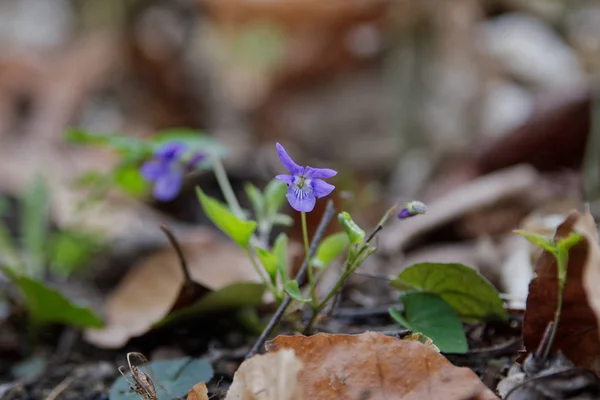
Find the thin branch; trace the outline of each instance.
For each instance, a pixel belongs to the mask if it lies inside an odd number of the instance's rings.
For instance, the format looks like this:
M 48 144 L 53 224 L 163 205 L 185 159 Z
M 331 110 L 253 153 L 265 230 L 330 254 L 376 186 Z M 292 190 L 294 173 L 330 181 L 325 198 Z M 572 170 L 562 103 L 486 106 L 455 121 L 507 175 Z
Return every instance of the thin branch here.
M 333 202 L 329 199 L 326 208 L 310 246 L 308 258 L 305 259 L 295 279 L 298 281 L 299 285 L 303 284 L 307 274 L 308 264 L 309 258 L 313 257 L 329 223 L 335 214 L 336 212 Z M 250 352 L 246 356 L 246 360 L 259 353 L 260 349 L 264 344 L 267 338 L 272 332 L 283 316 L 286 310 L 291 303 L 291 298 L 286 294 L 283 301 L 254 345 Z
M 193 281 L 189 272 L 189 268 L 181 247 L 178 241 L 173 233 L 170 228 L 165 225 L 161 225 L 160 228 L 165 234 L 175 251 L 179 260 L 181 268 L 183 272 L 184 278 L 184 285 L 189 283 Z

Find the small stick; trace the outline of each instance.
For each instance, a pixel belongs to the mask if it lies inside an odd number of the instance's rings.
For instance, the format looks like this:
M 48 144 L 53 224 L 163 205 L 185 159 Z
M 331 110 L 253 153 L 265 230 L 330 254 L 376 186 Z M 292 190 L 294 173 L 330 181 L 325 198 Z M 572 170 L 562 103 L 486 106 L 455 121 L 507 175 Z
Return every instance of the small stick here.
M 283 301 L 250 351 L 246 356 L 246 360 L 255 355 L 260 351 L 260 347 L 263 346 L 267 338 L 281 319 L 291 302 L 291 298 L 286 294 Z M 311 243 L 309 251 L 309 257 L 313 257 L 318 245 L 322 238 L 329 223 L 335 214 L 336 212 L 332 201 L 328 200 L 325 211 L 322 217 L 316 232 Z M 299 285 L 303 284 L 307 273 L 308 263 L 308 258 L 305 259 L 296 277 Z
M 189 272 L 189 268 L 181 247 L 178 241 L 173 233 L 170 228 L 165 225 L 161 225 L 160 228 L 165 234 L 175 251 L 179 260 L 182 271 L 184 275 L 184 284 L 189 284 L 193 281 Z

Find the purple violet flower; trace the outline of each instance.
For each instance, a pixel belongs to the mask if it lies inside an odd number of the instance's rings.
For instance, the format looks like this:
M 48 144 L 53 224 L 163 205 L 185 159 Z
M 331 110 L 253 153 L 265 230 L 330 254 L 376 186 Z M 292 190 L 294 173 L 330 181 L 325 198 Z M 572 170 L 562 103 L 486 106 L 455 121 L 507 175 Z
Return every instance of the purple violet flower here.
M 419 215 L 425 214 L 427 212 L 427 208 L 425 204 L 419 201 L 411 201 L 413 202 L 406 203 L 405 207 L 401 209 L 397 216 L 400 219 L 404 219 Z
M 336 187 L 322 180 L 336 175 L 337 171 L 330 169 L 325 169 L 300 166 L 293 161 L 281 144 L 276 143 L 279 157 L 283 165 L 287 168 L 291 175 L 277 175 L 276 178 L 284 182 L 288 185 L 288 192 L 286 196 L 292 208 L 300 212 L 309 212 L 313 210 L 316 202 L 316 198 L 324 197 L 330 194 Z
M 205 156 L 201 153 L 195 153 L 185 159 L 187 148 L 184 143 L 176 142 L 168 142 L 161 147 L 155 152 L 153 160 L 144 163 L 141 167 L 140 171 L 143 178 L 150 182 L 154 183 L 153 194 L 155 198 L 161 201 L 169 201 L 175 198 L 178 194 L 182 185 L 185 173 L 193 170 L 196 166 Z

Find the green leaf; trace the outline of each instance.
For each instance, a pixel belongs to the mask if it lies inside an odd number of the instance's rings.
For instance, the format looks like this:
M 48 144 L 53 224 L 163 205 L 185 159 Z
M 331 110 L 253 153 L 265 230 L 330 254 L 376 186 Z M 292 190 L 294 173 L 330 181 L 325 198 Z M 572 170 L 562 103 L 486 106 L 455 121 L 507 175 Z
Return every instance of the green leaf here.
M 311 299 L 309 298 L 303 298 L 299 288 L 298 282 L 295 280 L 287 280 L 284 284 L 284 289 L 287 294 L 293 299 L 300 302 L 306 303 L 311 301 Z
M 415 332 L 419 332 L 429 337 L 441 352 L 450 353 L 466 353 L 468 350 L 468 346 L 462 323 L 459 317 L 449 304 L 441 298 L 433 293 L 413 292 L 401 294 L 400 299 L 404 306 L 405 314 L 404 318 L 395 308 L 389 310 L 391 316 L 402 326 Z
M 359 244 L 363 242 L 365 237 L 365 231 L 360 228 L 353 220 L 348 212 L 343 212 L 338 215 L 338 220 L 340 224 L 346 233 L 348 237 L 351 244 Z
M 107 147 L 117 151 L 124 155 L 142 157 L 144 153 L 147 153 L 151 150 L 145 142 L 135 137 L 117 134 L 99 134 L 88 132 L 79 128 L 67 130 L 65 137 L 70 143 L 93 145 Z
M 160 148 L 163 144 L 170 142 L 180 142 L 186 144 L 188 152 L 204 152 L 214 156 L 222 158 L 226 156 L 227 152 L 226 147 L 213 138 L 196 130 L 185 128 L 172 128 L 159 132 L 150 139 L 149 143 L 151 146 L 153 152 Z
M 349 243 L 348 235 L 343 232 L 339 232 L 331 235 L 325 238 L 318 246 L 315 256 L 312 261 L 312 265 L 319 268 L 325 268 L 343 252 Z
M 280 233 L 276 238 L 274 242 L 272 250 L 273 254 L 277 257 L 278 262 L 277 266 L 283 283 L 285 283 L 288 279 L 287 258 L 288 238 L 285 233 Z
M 278 213 L 273 216 L 272 217 L 272 223 L 275 225 L 284 226 L 288 227 L 292 226 L 294 221 L 293 218 L 288 215 Z
M 153 325 L 152 328 L 160 327 L 180 320 L 195 318 L 228 310 L 234 310 L 243 307 L 259 307 L 262 303 L 262 299 L 265 288 L 263 284 L 252 282 L 241 282 L 228 285 L 216 291 L 207 294 L 197 301 L 188 307 L 175 311 Z
M 29 277 L 41 277 L 43 274 L 47 237 L 49 229 L 49 216 L 50 196 L 46 185 L 42 178 L 38 176 L 31 187 L 25 192 L 21 200 L 23 207 L 23 212 L 21 218 L 21 230 L 23 237 L 23 243 L 26 254 L 26 265 Z
M 538 234 L 530 232 L 519 230 L 512 231 L 526 238 L 530 242 L 535 245 L 551 253 L 554 253 L 556 248 L 556 244 L 553 238 L 548 237 Z
M 187 357 L 175 359 L 163 360 L 150 362 L 142 366 L 138 366 L 142 372 L 148 374 L 153 381 L 157 394 L 158 400 L 170 400 L 174 398 L 185 397 L 188 392 L 193 386 L 199 382 L 207 382 L 211 380 L 214 374 L 211 364 L 207 359 L 194 359 Z M 132 382 L 131 372 L 128 372 L 127 379 L 121 375 L 113 384 L 110 390 L 110 400 L 140 400 L 140 395 L 131 390 L 128 380 Z
M 65 297 L 58 291 L 45 285 L 44 283 L 23 275 L 19 275 L 9 268 L 3 268 L 5 273 L 18 288 L 22 295 L 31 319 L 39 324 L 48 323 L 61 323 L 81 328 L 88 327 L 99 328 L 103 326 L 103 322 L 93 311 L 88 308 L 75 304 Z
M 63 230 L 52 235 L 50 239 L 49 253 L 50 255 L 50 263 L 53 273 L 66 277 L 76 270 L 86 265 L 91 259 L 93 255 L 102 249 L 102 239 L 97 235 L 70 230 Z
M 196 189 L 198 197 L 204 211 L 209 219 L 221 230 L 237 243 L 242 248 L 246 249 L 250 240 L 258 224 L 254 221 L 245 221 L 240 219 L 230 212 L 228 208 L 216 200 L 208 196 L 198 187 Z
M 281 208 L 284 203 L 286 199 L 287 190 L 287 185 L 283 182 L 276 179 L 272 179 L 266 186 L 264 190 L 264 195 L 266 203 L 267 211 L 267 215 L 274 217 Z
M 125 193 L 134 197 L 138 197 L 147 193 L 150 187 L 150 183 L 143 178 L 137 163 L 135 164 L 126 163 L 117 167 L 114 171 L 113 180 L 116 185 L 122 189 Z
M 464 265 L 453 263 L 421 263 L 410 266 L 400 273 L 396 279 L 391 282 L 392 286 L 400 290 L 417 290 L 437 294 L 443 299 L 466 321 L 484 321 L 492 319 L 506 320 L 508 316 L 503 304 L 495 287 L 475 270 Z
M 250 183 L 247 183 L 244 188 L 247 196 L 251 203 L 255 213 L 257 219 L 262 220 L 265 214 L 266 208 L 266 202 L 262 192 L 254 185 Z
M 260 248 L 255 249 L 257 255 L 263 266 L 267 272 L 273 284 L 276 284 L 277 280 L 278 266 L 279 259 L 274 255 L 267 250 Z

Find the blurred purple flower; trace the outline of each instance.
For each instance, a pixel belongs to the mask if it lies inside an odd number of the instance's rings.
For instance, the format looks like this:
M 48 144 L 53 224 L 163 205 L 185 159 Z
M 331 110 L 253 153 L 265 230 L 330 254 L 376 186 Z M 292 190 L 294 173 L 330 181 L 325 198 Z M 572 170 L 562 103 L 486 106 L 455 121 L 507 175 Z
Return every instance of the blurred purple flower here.
M 175 198 L 178 194 L 182 185 L 185 173 L 191 171 L 204 158 L 204 154 L 200 153 L 194 153 L 186 161 L 184 157 L 187 151 L 187 147 L 184 143 L 174 142 L 168 142 L 161 147 L 155 152 L 153 160 L 147 162 L 142 165 L 140 171 L 143 178 L 150 182 L 154 183 L 153 194 L 155 198 L 161 201 L 169 201 Z
M 405 207 L 401 209 L 397 216 L 400 219 L 404 219 L 419 215 L 425 214 L 427 212 L 427 208 L 425 204 L 419 201 L 411 201 L 413 202 L 406 203 Z
M 287 168 L 291 175 L 277 175 L 276 178 L 284 182 L 288 185 L 288 192 L 286 196 L 292 208 L 300 212 L 309 212 L 313 210 L 316 202 L 316 198 L 324 197 L 330 194 L 336 187 L 322 180 L 336 175 L 337 171 L 330 169 L 325 169 L 306 167 L 301 167 L 292 160 L 281 144 L 276 143 L 279 157 L 283 165 Z

